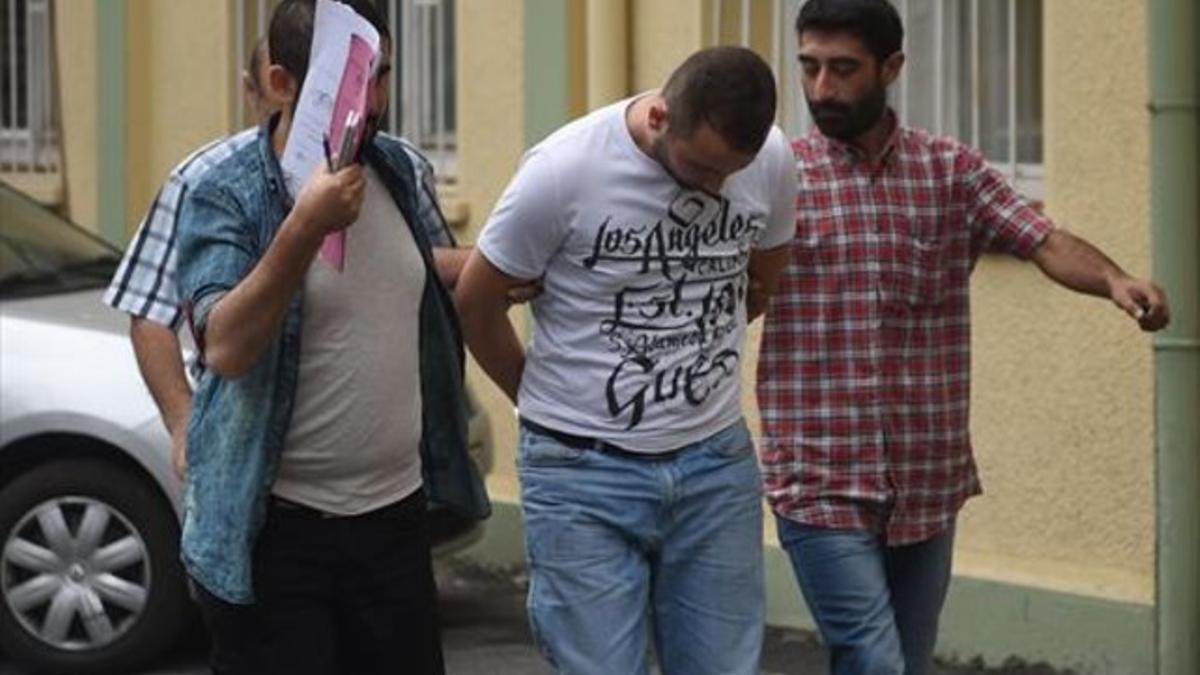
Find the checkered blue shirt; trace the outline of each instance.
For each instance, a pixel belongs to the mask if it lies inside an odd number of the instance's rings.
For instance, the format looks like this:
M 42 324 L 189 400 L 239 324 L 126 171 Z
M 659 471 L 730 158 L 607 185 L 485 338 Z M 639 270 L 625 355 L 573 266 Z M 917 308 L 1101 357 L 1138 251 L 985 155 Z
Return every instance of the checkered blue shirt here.
M 106 304 L 134 316 L 144 318 L 177 331 L 183 319 L 175 279 L 177 217 L 185 196 L 205 173 L 240 149 L 256 140 L 259 128 L 249 128 L 229 137 L 212 142 L 195 151 L 172 170 L 140 224 L 103 298 Z M 413 164 L 419 189 L 418 204 L 420 219 L 427 226 L 430 242 L 435 247 L 452 247 L 456 244 L 445 222 L 437 203 L 434 171 L 432 165 L 409 142 L 399 139 Z

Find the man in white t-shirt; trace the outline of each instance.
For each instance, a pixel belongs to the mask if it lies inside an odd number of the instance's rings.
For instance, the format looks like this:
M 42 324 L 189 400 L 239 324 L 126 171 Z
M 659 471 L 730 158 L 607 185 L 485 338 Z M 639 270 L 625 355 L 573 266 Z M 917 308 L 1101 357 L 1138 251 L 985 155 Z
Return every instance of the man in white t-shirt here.
M 722 47 L 698 51 L 673 72 L 663 89 L 605 107 L 562 128 L 531 150 L 486 225 L 455 290 L 465 338 L 476 359 L 521 410 L 519 465 L 530 575 L 529 612 L 538 644 L 554 668 L 573 673 L 647 673 L 647 638 L 652 634 L 663 673 L 757 673 L 764 617 L 760 491 L 752 444 L 739 408 L 743 337 L 747 320 L 761 312 L 788 255 L 794 224 L 794 161 L 784 134 L 772 125 L 776 104 L 774 79 L 767 65 L 749 49 Z M 506 315 L 505 293 L 513 286 L 543 277 L 545 294 L 532 305 L 537 327 L 526 355 Z

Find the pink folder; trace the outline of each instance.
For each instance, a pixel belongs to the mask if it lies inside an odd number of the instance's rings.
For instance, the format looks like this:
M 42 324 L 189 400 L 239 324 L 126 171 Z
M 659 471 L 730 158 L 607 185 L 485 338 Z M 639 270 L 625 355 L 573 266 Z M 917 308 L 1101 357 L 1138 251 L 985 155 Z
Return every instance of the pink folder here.
M 334 157 L 334 170 L 348 166 L 357 156 L 366 114 L 366 97 L 372 74 L 373 51 L 366 41 L 356 34 L 351 36 L 349 52 L 336 100 L 328 134 L 331 149 L 348 149 L 347 156 Z M 319 256 L 339 272 L 344 270 L 347 229 L 325 236 Z M 351 139 L 342 138 L 348 129 L 346 122 L 350 117 L 353 112 L 356 123 L 349 127 L 355 137 Z

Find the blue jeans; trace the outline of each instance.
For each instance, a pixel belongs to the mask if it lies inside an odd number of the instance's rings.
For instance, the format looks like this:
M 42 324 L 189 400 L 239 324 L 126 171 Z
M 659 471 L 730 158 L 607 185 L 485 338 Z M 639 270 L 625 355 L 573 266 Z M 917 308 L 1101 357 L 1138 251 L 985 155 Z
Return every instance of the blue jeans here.
M 931 539 L 912 545 L 888 547 L 879 532 L 826 529 L 804 525 L 776 516 L 780 542 L 789 555 L 802 592 L 830 653 L 832 675 L 925 675 L 930 672 L 940 613 L 950 580 L 954 527 Z
M 559 673 L 643 675 L 649 671 L 648 647 L 651 634 L 664 675 L 749 675 L 758 672 L 765 614 L 763 571 L 761 486 L 752 441 L 742 421 L 662 459 L 642 458 L 568 445 L 547 434 L 521 426 L 518 462 L 530 579 L 528 607 L 534 637 L 543 655 Z

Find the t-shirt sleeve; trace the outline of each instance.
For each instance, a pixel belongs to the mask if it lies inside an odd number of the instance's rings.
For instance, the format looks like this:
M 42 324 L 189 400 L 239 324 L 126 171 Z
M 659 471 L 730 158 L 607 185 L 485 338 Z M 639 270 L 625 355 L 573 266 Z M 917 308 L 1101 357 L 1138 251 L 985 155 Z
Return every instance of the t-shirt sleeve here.
M 149 211 L 139 225 L 103 298 L 104 302 L 116 309 L 137 317 L 147 319 L 172 330 L 178 330 L 181 320 L 181 315 L 175 280 L 176 226 L 175 219 L 186 187 L 177 175 L 173 175 L 160 189 Z
M 560 204 L 558 178 L 548 154 L 535 148 L 527 154 L 516 174 L 501 197 L 480 234 L 477 247 L 490 263 L 509 276 L 525 280 L 541 278 L 551 258 L 561 245 L 566 235 L 566 219 Z
M 762 151 L 768 154 L 765 166 L 769 174 L 764 178 L 770 186 L 770 210 L 765 228 L 759 238 L 755 247 L 759 249 L 771 249 L 787 243 L 794 237 L 795 230 L 797 193 L 798 187 L 796 165 L 791 147 L 782 131 L 777 127 L 773 127 Z
M 1053 223 L 1036 209 L 1013 188 L 1005 176 L 989 165 L 977 149 L 963 147 L 956 158 L 956 175 L 961 176 L 973 244 L 972 250 L 1008 253 L 1024 259 L 1029 259 L 1045 238 L 1054 228 Z

